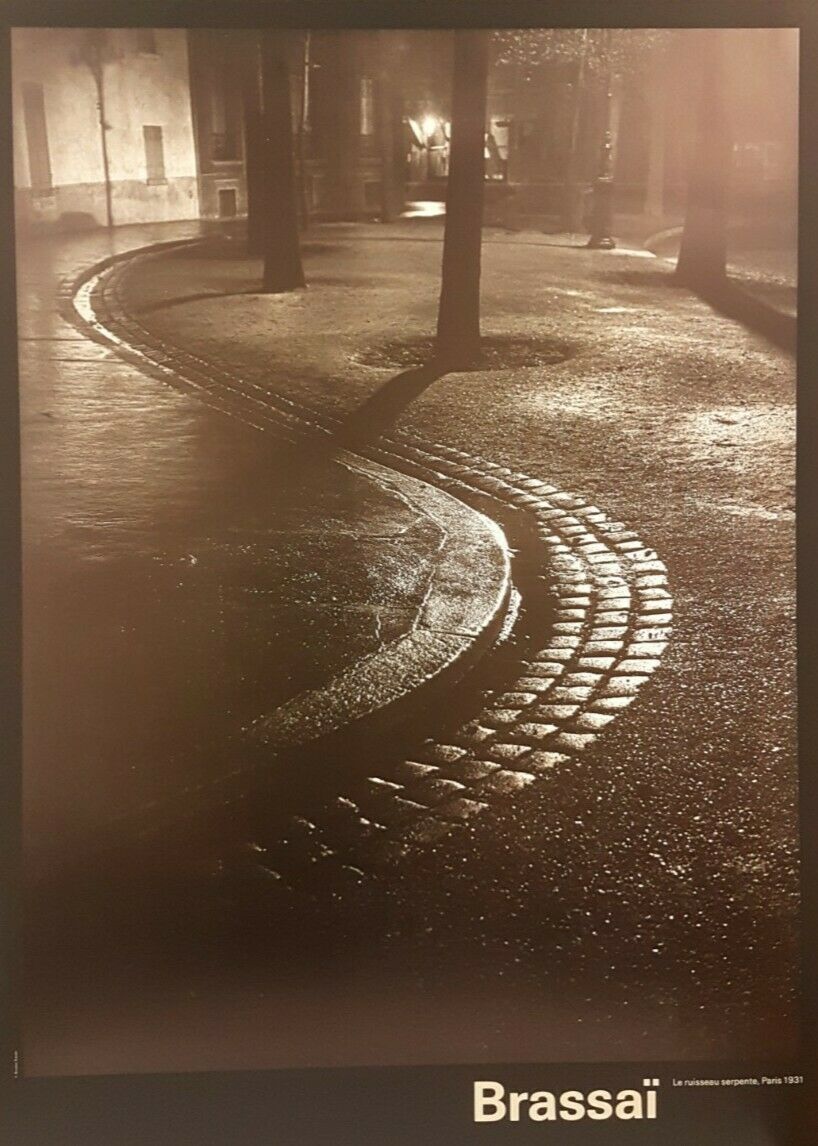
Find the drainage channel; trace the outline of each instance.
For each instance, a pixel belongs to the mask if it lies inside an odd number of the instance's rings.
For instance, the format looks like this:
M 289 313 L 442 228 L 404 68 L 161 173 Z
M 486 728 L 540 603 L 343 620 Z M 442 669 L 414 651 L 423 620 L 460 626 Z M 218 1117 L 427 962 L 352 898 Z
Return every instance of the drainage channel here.
M 462 688 L 462 708 L 451 703 L 422 722 L 436 733 L 422 741 L 414 725 L 403 738 L 355 748 L 362 770 L 346 785 L 333 785 L 334 795 L 281 815 L 255 796 L 251 814 L 235 811 L 239 831 L 217 857 L 216 869 L 255 878 L 281 890 L 299 885 L 327 886 L 330 871 L 358 881 L 387 869 L 413 848 L 439 844 L 474 816 L 572 761 L 631 703 L 659 666 L 672 628 L 672 601 L 664 565 L 623 522 L 615 521 L 585 499 L 543 481 L 441 443 L 431 443 L 405 430 L 355 446 L 367 458 L 435 484 L 500 521 L 520 552 L 514 569 L 521 595 L 520 622 Z M 266 387 L 162 341 L 128 311 L 120 289 L 130 265 L 154 254 L 138 252 L 85 282 L 80 298 L 91 335 L 114 344 L 126 356 L 136 347 L 141 366 L 223 411 L 261 429 L 273 428 L 295 442 L 331 440 L 342 429 L 338 420 L 269 391 Z

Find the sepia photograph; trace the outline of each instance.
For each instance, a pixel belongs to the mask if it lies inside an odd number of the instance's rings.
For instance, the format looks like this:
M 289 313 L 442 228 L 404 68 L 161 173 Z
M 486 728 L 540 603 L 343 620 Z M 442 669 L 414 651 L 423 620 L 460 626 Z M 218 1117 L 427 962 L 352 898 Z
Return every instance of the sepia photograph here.
M 27 1078 L 473 1064 L 465 1122 L 653 1119 L 672 1086 L 707 1086 L 716 1062 L 745 1063 L 735 1087 L 799 1078 L 799 866 L 795 579 L 796 352 L 799 140 L 798 27 L 67 27 L 12 27 L 10 31 L 22 528 L 22 808 L 18 1075 Z M 550 1084 L 550 1064 L 679 1063 L 589 1095 Z M 513 1064 L 536 1064 L 542 1091 L 511 1100 Z

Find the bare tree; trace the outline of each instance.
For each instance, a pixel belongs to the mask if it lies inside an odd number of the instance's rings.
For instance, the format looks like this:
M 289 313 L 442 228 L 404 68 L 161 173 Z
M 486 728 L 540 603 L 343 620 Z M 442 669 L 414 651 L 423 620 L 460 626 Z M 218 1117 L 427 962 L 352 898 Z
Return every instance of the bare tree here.
M 278 35 L 268 32 L 263 35 L 261 47 L 261 146 L 262 160 L 258 186 L 263 204 L 262 236 L 264 264 L 262 290 L 271 293 L 290 291 L 305 286 L 300 250 L 289 78 L 285 48 Z
M 450 156 L 436 350 L 437 357 L 449 366 L 464 365 L 474 360 L 480 352 L 480 287 L 484 181 L 484 148 L 489 47 L 489 33 L 482 30 L 459 30 L 454 33 L 454 57 Z

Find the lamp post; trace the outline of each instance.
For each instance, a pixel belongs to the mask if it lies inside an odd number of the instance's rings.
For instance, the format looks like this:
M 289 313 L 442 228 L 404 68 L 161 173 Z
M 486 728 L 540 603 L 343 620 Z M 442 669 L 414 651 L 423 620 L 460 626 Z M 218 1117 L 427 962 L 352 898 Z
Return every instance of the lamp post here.
M 605 77 L 604 104 L 604 130 L 603 139 L 600 149 L 597 173 L 593 183 L 593 194 L 591 214 L 591 233 L 587 246 L 591 248 L 609 250 L 615 248 L 616 244 L 611 234 L 613 219 L 613 148 L 612 125 L 612 62 L 611 51 L 612 31 L 609 27 L 604 34 Z

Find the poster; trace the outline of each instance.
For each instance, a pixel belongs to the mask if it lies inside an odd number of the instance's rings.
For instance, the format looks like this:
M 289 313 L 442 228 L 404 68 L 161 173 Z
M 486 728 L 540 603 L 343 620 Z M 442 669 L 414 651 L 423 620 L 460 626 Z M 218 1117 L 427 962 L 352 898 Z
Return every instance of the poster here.
M 726 4 L 526 4 L 220 5 L 7 6 L 7 407 L 8 573 L 8 1003 L 4 1023 L 4 1133 L 13 1144 L 538 1142 L 809 1143 L 810 728 L 811 630 L 810 567 L 814 252 L 814 20 L 806 4 Z

